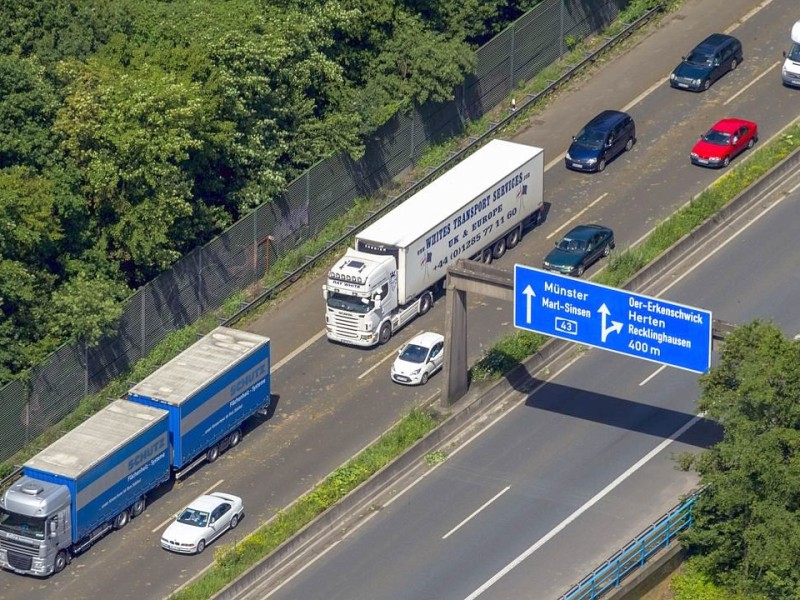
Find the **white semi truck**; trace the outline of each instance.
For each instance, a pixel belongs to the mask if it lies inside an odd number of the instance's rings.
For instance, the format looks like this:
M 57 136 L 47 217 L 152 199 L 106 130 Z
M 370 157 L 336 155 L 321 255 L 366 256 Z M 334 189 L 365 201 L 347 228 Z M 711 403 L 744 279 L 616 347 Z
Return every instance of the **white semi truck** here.
M 328 340 L 365 347 L 386 343 L 394 333 L 418 315 L 425 314 L 433 305 L 435 294 L 444 280 L 448 266 L 460 258 L 478 258 L 486 262 L 499 258 L 510 248 L 516 246 L 526 228 L 539 223 L 542 217 L 544 154 L 541 148 L 495 139 L 450 170 L 357 235 L 354 244 L 329 272 L 323 293 L 326 304 L 325 319 Z

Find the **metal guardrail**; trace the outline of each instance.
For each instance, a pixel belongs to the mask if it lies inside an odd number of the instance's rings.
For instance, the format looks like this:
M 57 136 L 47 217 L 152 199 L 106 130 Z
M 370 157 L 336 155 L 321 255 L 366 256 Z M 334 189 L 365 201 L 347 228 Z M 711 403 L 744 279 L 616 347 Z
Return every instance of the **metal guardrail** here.
M 649 10 L 633 22 L 624 25 L 621 32 L 610 38 L 574 65 L 570 65 L 568 70 L 557 79 L 552 81 L 540 92 L 528 95 L 526 101 L 501 120 L 491 123 L 491 127 L 481 135 L 471 137 L 469 144 L 462 149 L 451 154 L 449 158 L 416 181 L 408 188 L 369 216 L 345 234 L 330 242 L 317 254 L 306 257 L 306 262 L 288 274 L 276 284 L 243 305 L 241 309 L 220 323 L 225 326 L 234 323 L 250 311 L 268 300 L 296 280 L 331 252 L 352 237 L 354 231 L 362 229 L 380 218 L 393 208 L 413 195 L 493 138 L 496 133 L 515 119 L 529 107 L 568 82 L 587 65 L 592 63 L 603 53 L 623 40 L 663 10 L 663 6 L 659 5 Z
M 617 588 L 626 577 L 644 565 L 658 551 L 668 547 L 678 534 L 692 525 L 693 521 L 692 510 L 700 492 L 696 492 L 684 502 L 676 506 L 641 533 L 599 567 L 559 598 L 559 600 L 595 600 L 612 589 Z

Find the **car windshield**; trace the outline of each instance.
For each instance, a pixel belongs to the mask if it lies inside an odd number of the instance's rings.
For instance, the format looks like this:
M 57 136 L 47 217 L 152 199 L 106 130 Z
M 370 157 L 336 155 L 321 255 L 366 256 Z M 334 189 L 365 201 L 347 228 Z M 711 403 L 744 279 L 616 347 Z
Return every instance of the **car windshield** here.
M 408 344 L 399 355 L 399 359 L 413 363 L 421 363 L 425 361 L 428 353 L 428 348 L 414 344 Z
M 197 510 L 190 507 L 186 509 L 177 517 L 177 522 L 198 527 L 206 527 L 209 519 L 209 513 Z
M 703 137 L 704 141 L 714 144 L 724 146 L 730 145 L 731 134 L 712 129 L 706 133 Z
M 568 238 L 564 238 L 557 243 L 557 248 L 564 251 L 572 253 L 579 253 L 584 251 L 586 247 L 586 242 L 583 240 L 572 239 Z
M 701 52 L 694 51 L 686 58 L 686 62 L 695 65 L 710 66 L 713 62 L 713 55 Z
M 8 532 L 38 539 L 44 539 L 45 535 L 45 519 L 26 516 L 0 509 L 0 529 Z
M 374 307 L 374 303 L 370 301 L 365 302 L 365 298 L 334 292 L 329 292 L 327 300 L 327 306 L 331 308 L 350 311 L 351 312 L 366 314 Z
M 800 44 L 796 43 L 793 44 L 791 49 L 787 55 L 789 59 L 796 62 L 800 62 Z
M 580 145 L 592 149 L 600 149 L 604 142 L 605 136 L 603 132 L 596 130 L 583 128 L 578 134 L 575 139 L 575 142 Z

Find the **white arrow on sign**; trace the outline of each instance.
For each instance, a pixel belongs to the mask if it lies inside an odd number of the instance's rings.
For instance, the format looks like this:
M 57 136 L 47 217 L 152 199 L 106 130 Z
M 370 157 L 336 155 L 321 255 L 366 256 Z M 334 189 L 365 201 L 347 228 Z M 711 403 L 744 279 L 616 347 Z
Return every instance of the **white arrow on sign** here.
M 523 291 L 527 298 L 526 309 L 526 321 L 529 325 L 532 321 L 532 299 L 536 296 L 530 284 L 529 283 Z
M 607 318 L 611 313 L 604 302 L 598 310 L 598 312 L 602 314 L 601 333 L 601 340 L 604 344 L 609 333 L 616 331 L 617 333 L 621 332 L 622 326 L 622 322 L 611 321 L 611 326 L 606 328 Z

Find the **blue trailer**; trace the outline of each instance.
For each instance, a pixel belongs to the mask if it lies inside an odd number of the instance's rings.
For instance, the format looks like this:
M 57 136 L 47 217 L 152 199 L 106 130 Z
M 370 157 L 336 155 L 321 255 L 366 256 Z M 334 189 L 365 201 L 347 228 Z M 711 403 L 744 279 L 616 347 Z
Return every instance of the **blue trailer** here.
M 26 462 L 23 467 L 23 476 L 5 492 L 0 509 L 0 566 L 19 573 L 46 576 L 63 569 L 73 556 L 89 546 L 112 528 L 120 529 L 145 509 L 145 495 L 170 477 L 168 411 L 123 400 L 116 400 Z
M 254 413 L 267 410 L 270 402 L 270 339 L 259 335 L 226 327 L 218 327 L 128 391 L 128 400 L 166 410 L 169 414 L 169 423 L 172 467 L 179 477 L 204 460 L 212 462 L 228 447 L 235 446 L 242 439 L 241 424 Z

